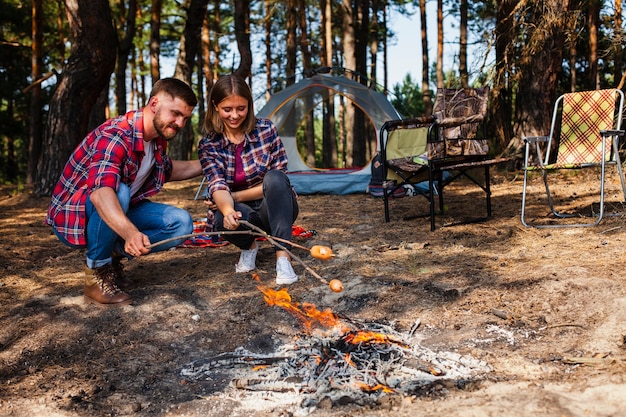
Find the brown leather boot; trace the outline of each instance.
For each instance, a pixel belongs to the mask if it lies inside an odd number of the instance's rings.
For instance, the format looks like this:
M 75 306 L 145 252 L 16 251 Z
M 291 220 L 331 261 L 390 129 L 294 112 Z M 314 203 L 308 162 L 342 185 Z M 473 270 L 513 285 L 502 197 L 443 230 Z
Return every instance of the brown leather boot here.
M 133 281 L 129 279 L 124 270 L 124 265 L 121 263 L 124 257 L 115 255 L 112 256 L 112 265 L 115 275 L 115 282 L 119 288 L 123 291 L 127 291 L 131 289 L 134 285 Z
M 85 268 L 85 277 L 84 298 L 85 302 L 95 305 L 99 307 L 107 308 L 127 305 L 132 303 L 132 298 L 118 287 L 116 283 L 116 275 L 114 270 L 112 264 L 108 264 L 95 269 Z

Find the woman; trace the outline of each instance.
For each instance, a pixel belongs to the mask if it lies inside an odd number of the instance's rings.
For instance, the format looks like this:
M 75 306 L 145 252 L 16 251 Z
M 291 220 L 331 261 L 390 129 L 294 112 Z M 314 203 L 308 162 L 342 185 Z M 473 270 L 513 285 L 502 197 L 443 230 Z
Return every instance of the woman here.
M 287 165 L 286 151 L 271 120 L 255 118 L 252 94 L 244 79 L 234 74 L 220 77 L 211 89 L 204 124 L 206 135 L 199 143 L 198 152 L 205 176 L 208 180 L 208 219 L 214 218 L 214 229 L 219 231 L 245 230 L 238 220 L 245 220 L 261 228 L 271 235 L 288 241 L 292 240 L 292 226 L 298 214 L 298 206 L 295 193 L 285 172 Z M 258 246 L 254 236 L 245 234 L 225 234 L 225 238 L 242 250 L 235 272 L 248 272 L 254 270 Z M 276 249 L 276 282 L 281 285 L 295 283 L 298 278 L 292 267 L 288 251 Z M 290 249 L 290 245 L 285 243 L 285 248 Z

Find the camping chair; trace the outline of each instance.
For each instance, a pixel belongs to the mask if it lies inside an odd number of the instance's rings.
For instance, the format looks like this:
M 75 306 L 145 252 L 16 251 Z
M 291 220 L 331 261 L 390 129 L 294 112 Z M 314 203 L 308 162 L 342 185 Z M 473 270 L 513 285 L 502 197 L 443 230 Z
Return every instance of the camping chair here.
M 433 116 L 389 121 L 381 127 L 380 142 L 381 156 L 386 183 L 383 188 L 383 197 L 385 212 L 385 221 L 390 222 L 389 199 L 399 187 L 407 188 L 410 194 L 420 194 L 429 199 L 431 231 L 435 230 L 435 198 L 439 203 L 439 213 L 444 212 L 443 193 L 444 187 L 459 178 L 464 177 L 470 180 L 485 192 L 487 216 L 472 221 L 483 220 L 491 215 L 490 166 L 506 161 L 506 158 L 488 159 L 489 145 L 486 133 L 485 117 L 487 110 L 489 87 L 473 89 L 438 89 L 436 95 Z M 484 175 L 478 179 L 472 172 L 477 168 L 483 168 Z
M 540 136 L 524 137 L 525 145 L 525 157 L 521 215 L 521 223 L 527 227 L 559 227 L 592 226 L 597 225 L 602 219 L 604 215 L 605 183 L 605 170 L 607 165 L 616 165 L 620 178 L 623 193 L 626 200 L 626 187 L 619 154 L 619 138 L 623 137 L 624 131 L 618 130 L 621 126 L 624 97 L 623 91 L 616 89 L 607 89 L 563 94 L 555 102 L 550 132 L 549 136 Z M 547 195 L 547 200 L 550 210 L 557 219 L 576 217 L 590 217 L 577 213 L 566 213 L 555 210 L 554 201 L 548 183 L 548 173 L 561 169 L 600 168 L 599 201 L 599 211 L 594 221 L 575 223 L 529 224 L 526 219 L 527 193 L 528 176 L 530 172 L 541 171 Z M 531 162 L 531 147 L 536 148 L 536 162 Z M 553 148 L 557 151 L 555 157 L 550 153 Z
M 201 197 L 206 198 L 207 194 L 207 190 L 206 192 L 205 187 L 206 178 L 207 177 L 203 176 L 200 184 L 197 190 L 195 195 L 194 200 L 198 200 Z

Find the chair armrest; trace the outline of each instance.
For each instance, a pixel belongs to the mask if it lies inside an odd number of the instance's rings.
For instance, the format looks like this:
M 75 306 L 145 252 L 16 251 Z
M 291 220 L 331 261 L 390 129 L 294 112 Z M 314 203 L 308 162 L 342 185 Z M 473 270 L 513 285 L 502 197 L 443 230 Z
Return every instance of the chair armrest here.
M 550 138 L 548 137 L 550 136 L 526 136 L 528 137 L 523 137 L 523 141 L 526 143 L 531 143 L 548 142 Z
M 435 118 L 431 116 L 422 116 L 424 117 L 419 117 L 403 119 L 399 119 L 386 121 L 382 127 L 382 129 L 394 129 L 400 127 L 410 128 L 415 127 L 426 127 L 431 125 L 435 120 Z
M 623 130 L 600 130 L 601 137 L 602 136 L 618 136 L 621 138 L 625 137 L 624 136 L 625 131 Z
M 450 117 L 436 120 L 436 124 L 440 127 L 447 128 L 459 126 L 464 124 L 477 123 L 481 123 L 484 119 L 483 115 L 477 114 L 478 115 L 473 115 L 465 117 Z

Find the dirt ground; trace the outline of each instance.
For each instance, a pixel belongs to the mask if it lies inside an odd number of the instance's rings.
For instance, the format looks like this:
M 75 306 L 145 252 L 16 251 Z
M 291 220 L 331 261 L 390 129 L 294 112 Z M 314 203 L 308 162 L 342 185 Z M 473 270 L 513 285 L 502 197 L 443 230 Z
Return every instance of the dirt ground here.
M 227 372 L 202 380 L 187 379 L 180 371 L 191 362 L 244 348 L 252 352 L 270 352 L 283 343 L 306 336 L 300 321 L 284 309 L 268 305 L 249 274 L 233 274 L 239 251 L 233 246 L 178 249 L 133 260 L 125 265 L 129 276 L 136 282 L 133 305 L 107 311 L 82 303 L 83 252 L 62 246 L 43 222 L 48 201 L 3 185 L 0 193 L 0 416 L 302 416 L 623 416 L 626 409 L 626 256 L 626 218 L 617 214 L 590 228 L 526 229 L 520 225 L 521 177 L 499 172 L 493 180 L 493 217 L 486 222 L 440 227 L 444 223 L 483 213 L 484 203 L 478 189 L 463 183 L 446 188 L 447 213 L 437 218 L 437 231 L 430 232 L 427 217 L 404 220 L 403 216 L 425 212 L 427 204 L 422 196 L 391 200 L 391 223 L 384 223 L 382 201 L 365 194 L 342 196 L 300 196 L 301 212 L 296 224 L 317 233 L 301 244 L 328 243 L 337 256 L 328 261 L 314 259 L 300 249 L 293 252 L 324 279 L 340 278 L 346 289 L 336 294 L 294 261 L 300 280 L 287 288 L 296 303 L 307 302 L 352 320 L 384 323 L 402 332 L 415 331 L 413 341 L 435 352 L 450 352 L 485 363 L 489 368 L 463 381 L 442 378 L 409 395 L 392 392 L 376 396 L 375 401 L 323 401 L 304 408 L 300 393 L 260 393 L 234 388 Z M 198 180 L 168 185 L 156 200 L 187 208 L 196 219 L 205 216 L 203 203 L 193 200 Z M 575 175 L 558 179 L 569 204 L 586 207 L 592 197 L 584 181 L 591 176 Z M 275 289 L 272 247 L 265 241 L 257 258 L 258 274 L 264 284 Z M 619 201 L 618 184 L 612 176 L 608 186 L 608 201 Z M 539 181 L 534 178 L 530 192 L 535 200 L 541 190 Z M 541 217 L 547 213 L 532 203 L 530 215 Z M 626 212 L 620 204 L 610 206 Z

